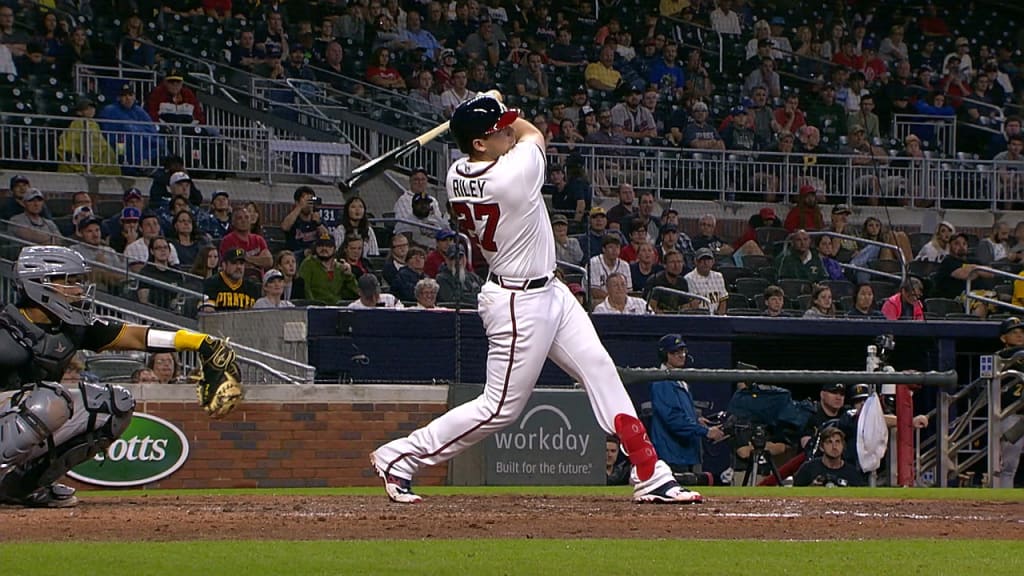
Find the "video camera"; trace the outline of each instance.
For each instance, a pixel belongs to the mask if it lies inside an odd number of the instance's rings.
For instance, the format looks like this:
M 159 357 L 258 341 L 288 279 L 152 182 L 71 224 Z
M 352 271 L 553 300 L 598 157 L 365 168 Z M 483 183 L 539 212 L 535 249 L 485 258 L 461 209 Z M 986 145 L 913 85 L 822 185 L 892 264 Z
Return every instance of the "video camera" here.
M 767 426 L 763 424 L 741 419 L 735 415 L 723 411 L 715 414 L 708 418 L 709 423 L 714 426 L 719 426 L 728 438 L 732 447 L 738 447 L 750 444 L 756 450 L 765 450 L 768 439 Z

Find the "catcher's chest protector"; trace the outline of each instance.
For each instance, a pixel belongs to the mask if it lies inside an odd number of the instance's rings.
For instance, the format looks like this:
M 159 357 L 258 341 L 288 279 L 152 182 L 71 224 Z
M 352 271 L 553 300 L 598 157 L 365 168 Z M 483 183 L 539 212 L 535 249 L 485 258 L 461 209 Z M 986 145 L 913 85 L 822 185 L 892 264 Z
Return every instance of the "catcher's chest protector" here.
M 7 305 L 0 315 L 0 327 L 7 330 L 15 341 L 30 352 L 29 360 L 16 369 L 22 383 L 33 383 L 43 381 L 60 381 L 66 367 L 79 348 L 72 337 L 64 331 L 53 333 L 48 332 L 31 322 L 13 305 Z

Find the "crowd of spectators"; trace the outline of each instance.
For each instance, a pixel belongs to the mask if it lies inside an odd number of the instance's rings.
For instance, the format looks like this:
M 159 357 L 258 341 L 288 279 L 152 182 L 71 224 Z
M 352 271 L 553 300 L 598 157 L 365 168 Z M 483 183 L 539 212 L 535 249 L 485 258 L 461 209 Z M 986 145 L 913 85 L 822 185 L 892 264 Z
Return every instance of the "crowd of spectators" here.
M 773 310 L 775 282 L 805 281 L 794 293 L 786 283 L 781 309 L 812 315 L 873 314 L 866 291 L 879 303 L 896 294 L 953 297 L 960 272 L 921 286 L 880 288 L 875 278 L 842 265 L 869 268 L 897 256 L 885 248 L 807 235 L 822 230 L 858 235 L 848 206 L 834 206 L 830 223 L 818 205 L 828 198 L 821 181 L 805 177 L 797 190 L 782 190 L 772 174 L 763 174 L 767 203 L 792 193 L 798 203 L 780 220 L 774 203 L 760 210 L 743 236 L 731 242 L 718 236 L 714 216 L 703 215 L 693 238 L 684 232 L 676 210 L 662 208 L 651 191 L 636 192 L 629 178 L 619 178 L 613 191 L 620 202 L 606 212 L 595 199 L 604 187 L 613 194 L 599 172 L 587 173 L 579 159 L 584 145 L 609 145 L 626 154 L 632 145 L 668 144 L 694 150 L 777 151 L 804 155 L 837 152 L 867 165 L 891 154 L 878 144 L 893 134 L 892 113 L 956 114 L 964 121 L 988 128 L 964 140 L 962 149 L 1024 166 L 1019 118 L 1013 115 L 1021 79 L 1011 37 L 976 40 L 954 36 L 947 13 L 932 5 L 919 14 L 906 7 L 884 13 L 869 7 L 838 5 L 801 16 L 743 2 L 637 3 L 636 11 L 604 6 L 598 17 L 589 3 L 413 2 L 367 0 L 340 7 L 329 3 L 254 5 L 195 2 L 183 8 L 141 9 L 124 20 L 115 51 L 125 61 L 164 70 L 160 84 L 140 103 L 131 84 L 122 85 L 115 101 L 102 107 L 82 98 L 75 107 L 78 137 L 61 139 L 68 171 L 81 164 L 84 149 L 127 165 L 156 164 L 162 156 L 161 127 L 206 124 L 205 114 L 181 71 L 164 66 L 151 44 L 185 22 L 212 22 L 233 34 L 225 54 L 231 66 L 257 75 L 315 80 L 354 94 L 376 86 L 404 93 L 424 111 L 444 115 L 478 91 L 498 85 L 547 135 L 565 164 L 552 164 L 546 191 L 551 194 L 558 259 L 589 270 L 583 277 L 566 270 L 595 311 L 726 313 L 736 309 Z M 122 212 L 105 218 L 76 211 L 65 231 L 49 229 L 43 194 L 12 181 L 12 196 L 19 205 L 18 232 L 29 242 L 73 236 L 87 251 L 167 284 L 190 286 L 205 294 L 204 309 L 248 308 L 272 289 L 268 302 L 382 302 L 364 275 L 378 273 L 376 291 L 412 305 L 433 288 L 422 280 L 436 279 L 435 302 L 470 304 L 487 270 L 474 245 L 455 238 L 445 209 L 430 192 L 426 170 L 414 170 L 408 191 L 395 203 L 395 228 L 379 239 L 361 198 L 348 199 L 340 227 L 323 227 L 313 189 L 297 188 L 293 208 L 279 224 L 286 244 L 273 254 L 254 206 L 232 207 L 228 193 L 215 191 L 207 205 L 178 158 L 171 156 L 156 172 L 147 207 L 139 190 L 126 191 Z M 0 42 L 11 55 L 15 74 L 49 73 L 64 81 L 75 63 L 104 63 L 89 38 L 106 39 L 55 12 L 0 7 Z M 907 236 L 866 218 L 863 238 L 897 245 L 907 261 L 917 257 L 940 267 L 938 247 L 963 262 L 1019 264 L 1019 253 L 999 246 L 1009 227 L 976 246 L 973 237 L 936 239 L 915 252 Z M 721 69 L 704 61 L 704 46 L 688 23 L 709 27 L 742 53 L 739 83 L 727 81 Z M 901 143 L 907 163 L 935 145 L 934 134 L 911 134 Z M 1012 205 L 1020 177 L 1010 169 L 1001 174 L 1005 202 Z M 868 174 L 854 186 L 877 191 L 886 183 Z M 770 284 L 752 294 L 745 276 L 744 269 Z M 788 236 L 759 239 L 757 228 L 782 227 Z M 160 291 L 137 289 L 137 298 L 161 303 Z M 172 271 L 187 272 L 201 280 L 174 279 Z M 24 31 L 33 20 L 41 22 L 34 34 Z
M 32 5 L 16 12 L 7 6 L 0 7 L 0 39 L 15 74 L 49 73 L 69 85 L 75 63 L 111 64 L 115 58 L 145 67 L 163 67 L 156 43 L 185 51 L 192 44 L 189 31 L 216 29 L 228 36 L 222 49 L 210 55 L 235 69 L 266 77 L 314 80 L 354 95 L 375 87 L 403 92 L 425 114 L 449 114 L 456 104 L 495 85 L 529 111 L 529 116 L 555 142 L 578 133 L 583 141 L 608 144 L 659 143 L 697 148 L 777 151 L 784 136 L 809 128 L 819 129 L 825 150 L 839 152 L 858 126 L 869 141 L 893 137 L 893 113 L 957 116 L 964 123 L 957 149 L 991 158 L 1006 150 L 1009 118 L 1017 118 L 1024 90 L 1019 53 L 1021 37 L 973 7 L 928 5 L 880 10 L 874 3 L 784 8 L 744 1 L 660 2 L 605 2 L 597 16 L 591 2 L 433 1 L 363 0 L 349 3 L 246 3 L 194 2 L 183 8 L 130 3 L 123 7 L 131 17 L 96 5 L 82 20 Z M 163 69 L 168 73 L 143 107 L 151 121 L 205 125 L 202 108 L 181 81 L 182 72 Z M 722 43 L 725 63 L 711 66 L 703 60 Z M 87 29 L 91 16 L 95 25 L 111 26 L 113 16 L 122 24 L 119 30 Z M 936 136 L 924 126 L 918 136 L 934 149 Z M 609 111 L 609 133 L 599 128 L 602 111 Z M 92 41 L 114 45 L 109 51 L 89 46 Z M 983 25 L 1006 31 L 986 35 Z M 748 123 L 758 137 L 743 135 Z

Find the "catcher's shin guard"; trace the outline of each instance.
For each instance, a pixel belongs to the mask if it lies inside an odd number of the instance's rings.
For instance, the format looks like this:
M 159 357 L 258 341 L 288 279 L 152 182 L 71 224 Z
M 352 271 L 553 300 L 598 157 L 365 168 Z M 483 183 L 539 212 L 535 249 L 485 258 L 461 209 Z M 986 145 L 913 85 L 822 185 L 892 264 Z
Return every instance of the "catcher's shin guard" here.
M 62 427 L 73 416 L 74 406 L 71 394 L 61 385 L 56 383 L 42 383 L 32 388 L 13 396 L 8 406 L 0 408 L 0 477 L 5 469 L 12 469 L 38 455 L 42 446 L 53 444 L 53 434 Z
M 128 427 L 136 403 L 128 390 L 120 386 L 83 383 L 70 393 L 73 404 L 73 413 L 70 419 L 52 434 L 52 447 L 5 476 L 0 484 L 0 493 L 13 500 L 24 499 L 41 488 L 50 486 L 71 469 L 109 447 Z
M 655 450 L 641 421 L 634 416 L 621 413 L 615 417 L 614 423 L 616 433 L 619 437 L 622 449 L 636 469 L 637 475 L 640 481 L 646 481 L 653 475 L 658 458 Z

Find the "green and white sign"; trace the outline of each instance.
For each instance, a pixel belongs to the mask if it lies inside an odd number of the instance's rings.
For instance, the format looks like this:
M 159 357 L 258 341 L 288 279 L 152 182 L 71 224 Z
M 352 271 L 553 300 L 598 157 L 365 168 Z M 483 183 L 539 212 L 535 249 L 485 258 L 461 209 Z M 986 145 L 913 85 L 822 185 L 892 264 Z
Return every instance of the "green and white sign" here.
M 157 481 L 174 473 L 185 463 L 189 452 L 189 444 L 183 432 L 173 424 L 161 418 L 147 414 L 135 413 L 126 432 L 103 453 L 99 453 L 91 460 L 84 462 L 67 473 L 69 477 L 82 482 L 99 486 L 120 487 L 140 486 Z

